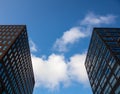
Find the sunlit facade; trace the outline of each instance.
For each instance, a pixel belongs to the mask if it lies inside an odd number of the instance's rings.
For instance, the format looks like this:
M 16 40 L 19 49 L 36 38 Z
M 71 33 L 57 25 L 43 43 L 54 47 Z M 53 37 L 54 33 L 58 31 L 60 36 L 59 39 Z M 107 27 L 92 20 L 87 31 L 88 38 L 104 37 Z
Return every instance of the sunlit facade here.
M 88 51 L 85 63 L 86 71 L 87 69 L 88 76 L 92 89 L 93 93 L 96 94 L 120 94 L 120 28 L 94 28 Z
M 25 25 L 0 25 L 0 94 L 32 94 L 34 86 L 34 78 L 32 65 L 30 53 L 28 41 L 28 39 L 26 27 Z

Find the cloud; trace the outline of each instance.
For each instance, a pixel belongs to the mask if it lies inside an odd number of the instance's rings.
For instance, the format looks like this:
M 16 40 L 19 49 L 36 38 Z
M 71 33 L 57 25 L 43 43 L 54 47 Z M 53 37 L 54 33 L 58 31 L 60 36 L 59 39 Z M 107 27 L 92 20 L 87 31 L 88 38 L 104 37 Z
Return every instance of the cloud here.
M 90 34 L 91 36 L 91 34 L 93 27 L 98 26 L 105 24 L 107 25 L 115 22 L 115 20 L 117 16 L 113 15 L 104 15 L 106 16 L 101 15 L 97 15 L 93 13 L 88 13 L 83 20 L 80 21 L 80 25 L 78 26 L 73 27 L 69 30 L 64 32 L 62 36 L 56 40 L 53 47 L 54 49 L 55 50 L 59 52 L 64 52 L 68 51 L 68 46 L 73 44 L 80 40 L 82 38 L 88 37 Z
M 82 28 L 78 27 L 74 27 L 69 30 L 65 32 L 64 33 L 62 37 L 56 40 L 55 44 L 54 45 L 54 49 L 58 49 L 58 51 L 63 52 L 67 51 L 67 47 L 69 44 L 73 44 L 79 40 L 81 38 L 87 37 L 86 36 L 85 32 L 82 32 Z
M 31 52 L 37 52 L 37 47 L 33 41 L 31 40 L 29 41 L 30 45 L 30 48 Z
M 84 54 L 76 54 L 70 58 L 70 61 L 68 65 L 69 69 L 69 71 L 71 79 L 72 79 L 81 83 L 84 85 L 88 83 L 87 80 L 88 80 L 86 70 L 84 64 L 86 56 L 85 52 Z
M 84 85 L 86 85 L 87 82 L 88 84 L 88 80 L 84 64 L 84 62 L 86 54 L 77 54 L 71 57 L 70 56 L 70 60 L 65 60 L 65 57 L 62 55 L 58 55 L 53 53 L 49 57 L 48 55 L 48 59 L 45 59 L 41 57 L 38 57 L 34 55 L 32 55 L 32 61 L 33 67 L 35 78 L 36 83 L 36 87 L 43 87 L 47 88 L 51 90 L 53 90 L 57 88 L 62 84 L 63 86 L 67 86 L 74 81 L 78 82 Z
M 59 86 L 59 84 L 67 80 L 68 79 L 67 72 L 67 66 L 64 59 L 64 56 L 52 54 L 48 57 L 48 60 L 44 60 L 43 58 L 34 56 L 35 55 L 32 55 L 32 59 L 34 72 L 35 76 L 36 84 L 36 86 L 40 86 L 52 89 L 54 89 Z
M 113 15 L 105 15 L 107 16 L 99 15 L 95 15 L 94 13 L 91 13 L 87 14 L 85 18 L 79 23 L 82 25 L 95 25 L 106 24 L 110 24 L 114 22 L 117 16 Z

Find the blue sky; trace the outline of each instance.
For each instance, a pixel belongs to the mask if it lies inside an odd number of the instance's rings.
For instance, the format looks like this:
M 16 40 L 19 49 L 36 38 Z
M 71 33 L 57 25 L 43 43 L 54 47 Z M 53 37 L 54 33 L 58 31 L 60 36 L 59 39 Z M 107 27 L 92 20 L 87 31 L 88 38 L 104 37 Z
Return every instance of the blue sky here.
M 0 24 L 26 24 L 28 32 L 31 50 L 31 54 L 36 83 L 33 94 L 92 94 L 91 90 L 84 65 L 85 58 L 89 43 L 93 27 L 120 27 L 120 1 L 118 0 L 98 0 L 100 1 L 94 0 L 40 0 L 0 0 Z

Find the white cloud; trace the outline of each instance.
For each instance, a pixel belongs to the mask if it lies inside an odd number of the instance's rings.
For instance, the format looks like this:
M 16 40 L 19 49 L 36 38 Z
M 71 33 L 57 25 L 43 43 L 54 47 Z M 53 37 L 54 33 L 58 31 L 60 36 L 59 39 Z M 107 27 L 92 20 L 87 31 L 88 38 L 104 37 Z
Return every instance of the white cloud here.
M 84 85 L 88 82 L 88 80 L 86 72 L 84 65 L 84 62 L 86 54 L 77 54 L 71 57 L 69 61 L 65 60 L 65 57 L 62 55 L 51 54 L 48 58 L 49 59 L 43 59 L 42 57 L 38 57 L 34 55 L 32 55 L 32 61 L 35 77 L 36 84 L 37 88 L 39 86 L 47 88 L 53 90 L 57 88 L 59 88 L 60 84 L 62 84 L 64 86 L 68 85 L 74 81 L 78 82 Z
M 94 13 L 90 13 L 88 14 L 87 14 L 85 18 L 80 22 L 82 26 L 83 25 L 95 25 L 106 24 L 110 24 L 114 22 L 117 16 L 113 15 L 105 15 L 107 16 L 99 15 L 95 15 Z
M 30 48 L 31 52 L 37 52 L 37 48 L 35 44 L 32 40 L 29 41 L 30 45 Z
M 67 46 L 70 44 L 72 44 L 76 42 L 81 38 L 87 37 L 86 36 L 85 32 L 82 32 L 82 28 L 78 27 L 74 27 L 69 30 L 65 32 L 64 33 L 62 37 L 56 40 L 55 45 L 54 43 L 54 48 L 61 52 L 63 52 L 67 51 Z
M 77 54 L 75 55 L 70 58 L 70 62 L 68 66 L 69 66 L 69 70 L 71 79 L 75 80 L 83 84 L 83 85 L 88 84 L 87 79 L 88 81 L 86 70 L 84 64 L 86 56 L 86 54 Z
M 51 54 L 48 58 L 48 60 L 44 60 L 43 58 L 37 57 L 33 55 L 32 56 L 33 67 L 35 76 L 36 84 L 36 86 L 42 86 L 47 88 L 54 89 L 59 86 L 59 84 L 68 80 L 67 71 L 67 66 L 64 59 L 64 56 L 60 55 Z
M 53 48 L 57 51 L 61 52 L 65 52 L 68 51 L 68 46 L 75 43 L 81 39 L 82 38 L 84 38 L 90 35 L 91 35 L 91 34 L 93 27 L 98 26 L 105 24 L 110 24 L 115 22 L 116 16 L 112 15 L 104 15 L 106 16 L 101 15 L 97 15 L 93 13 L 90 13 L 86 15 L 84 19 L 80 21 L 80 25 L 76 27 L 73 27 L 69 30 L 64 32 L 62 36 L 56 40 L 56 42 L 54 44 Z

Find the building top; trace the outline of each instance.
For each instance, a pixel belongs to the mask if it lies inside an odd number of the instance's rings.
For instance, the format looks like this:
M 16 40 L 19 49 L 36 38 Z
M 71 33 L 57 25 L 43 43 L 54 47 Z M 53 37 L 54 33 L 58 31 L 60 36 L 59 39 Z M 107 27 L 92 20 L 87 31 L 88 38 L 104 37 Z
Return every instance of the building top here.
M 26 31 L 26 25 L 0 25 L 0 61 L 1 59 L 13 44 L 18 36 L 22 33 L 20 32 Z
M 111 52 L 113 54 L 120 60 L 120 28 L 94 28 L 94 32 L 96 32 L 102 40 L 102 42 L 103 40 L 105 44 Z

